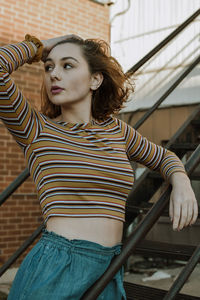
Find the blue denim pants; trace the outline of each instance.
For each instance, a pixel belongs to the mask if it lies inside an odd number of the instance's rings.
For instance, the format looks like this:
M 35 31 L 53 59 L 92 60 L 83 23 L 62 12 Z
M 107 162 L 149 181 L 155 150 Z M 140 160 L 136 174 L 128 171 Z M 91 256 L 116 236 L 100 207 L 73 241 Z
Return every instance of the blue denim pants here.
M 42 235 L 39 241 L 28 254 L 23 261 L 15 277 L 7 300 L 79 300 L 88 289 L 105 271 L 108 267 L 113 257 L 121 252 L 121 244 L 111 247 L 105 247 L 99 244 L 85 240 L 69 240 L 64 237 L 43 229 Z M 97 299 L 100 300 L 119 300 L 126 299 L 126 295 L 123 286 L 123 267 L 122 269 L 117 273 Z

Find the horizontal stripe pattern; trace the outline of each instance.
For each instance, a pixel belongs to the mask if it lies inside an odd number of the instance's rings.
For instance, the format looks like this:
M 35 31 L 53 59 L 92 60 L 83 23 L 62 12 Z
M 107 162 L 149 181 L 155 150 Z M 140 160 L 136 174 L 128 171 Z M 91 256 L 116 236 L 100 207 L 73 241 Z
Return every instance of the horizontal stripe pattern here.
M 166 181 L 172 173 L 179 172 L 185 172 L 184 166 L 178 157 L 172 152 L 164 148 L 149 141 L 135 130 L 127 124 L 119 120 L 118 122 L 122 123 L 124 128 L 121 130 L 123 130 L 127 147 L 127 154 L 130 160 L 132 160 L 142 164 L 151 169 L 155 171 L 159 171 Z
M 30 173 L 35 183 L 45 222 L 52 216 L 89 217 L 106 217 L 124 221 L 126 200 L 134 182 L 133 171 L 129 160 L 134 160 L 154 170 L 159 170 L 166 179 L 175 171 L 184 171 L 182 164 L 174 154 L 159 146 L 152 143 L 124 122 L 112 117 L 102 122 L 78 123 L 55 122 L 32 107 L 9 76 L 11 72 L 30 60 L 36 54 L 31 42 L 23 42 L 0 48 L 0 117 L 9 131 L 23 150 Z

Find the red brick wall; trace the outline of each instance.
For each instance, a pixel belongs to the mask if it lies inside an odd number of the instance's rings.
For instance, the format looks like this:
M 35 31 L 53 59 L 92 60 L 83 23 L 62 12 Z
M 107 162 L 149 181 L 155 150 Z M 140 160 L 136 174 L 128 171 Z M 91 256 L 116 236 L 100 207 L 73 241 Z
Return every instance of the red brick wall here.
M 41 40 L 72 33 L 80 35 L 84 38 L 95 37 L 109 41 L 109 8 L 89 0 L 50 0 L 44 1 L 26 0 L 2 0 L 0 8 L 0 45 L 22 41 L 26 33 L 34 35 L 41 39 Z M 0 208 L 0 265 L 2 265 L 9 257 L 41 223 L 41 216 L 39 204 L 36 196 L 34 184 L 30 178 L 22 184 L 6 202 Z M 0 193 L 25 169 L 25 160 L 21 150 L 10 134 L 7 131 L 2 122 L 0 122 Z M 12 75 L 15 81 L 32 104 L 40 108 L 40 88 L 42 76 L 42 63 L 30 65 L 26 65 Z M 25 254 L 23 254 L 14 265 L 19 265 Z

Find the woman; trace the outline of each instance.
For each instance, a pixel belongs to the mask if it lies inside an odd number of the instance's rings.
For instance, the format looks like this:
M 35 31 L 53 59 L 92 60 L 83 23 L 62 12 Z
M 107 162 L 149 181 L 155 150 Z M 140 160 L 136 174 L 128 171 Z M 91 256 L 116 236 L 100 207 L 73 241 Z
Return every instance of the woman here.
M 170 202 L 170 214 L 175 231 L 194 223 L 197 217 L 197 203 L 188 178 L 182 164 L 175 154 L 148 141 L 124 122 L 111 116 L 121 109 L 132 88 L 117 61 L 109 55 L 108 46 L 103 41 L 85 40 L 73 35 L 42 41 L 27 34 L 24 42 L 0 48 L 0 111 L 1 119 L 22 149 L 29 169 L 36 186 L 46 227 L 40 240 L 26 257 L 19 269 L 12 286 L 8 299 L 28 300 L 51 299 L 80 299 L 86 290 L 102 275 L 109 265 L 112 258 L 120 253 L 126 199 L 133 183 L 132 168 L 129 161 L 135 160 L 154 170 L 160 171 L 163 177 L 171 183 L 173 187 Z M 18 89 L 14 82 L 10 79 L 9 74 L 25 63 L 32 63 L 41 59 L 44 63 L 44 82 L 42 90 L 42 111 L 40 112 L 33 108 Z M 121 269 L 97 299 L 126 299 L 123 283 L 123 269 Z

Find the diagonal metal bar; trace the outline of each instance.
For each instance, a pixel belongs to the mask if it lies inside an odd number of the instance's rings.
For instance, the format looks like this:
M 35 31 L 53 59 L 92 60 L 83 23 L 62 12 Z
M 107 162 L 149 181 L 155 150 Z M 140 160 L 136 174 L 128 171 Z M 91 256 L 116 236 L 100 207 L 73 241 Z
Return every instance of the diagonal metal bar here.
M 170 289 L 167 293 L 163 299 L 164 300 L 173 300 L 177 294 L 181 289 L 186 281 L 189 277 L 192 272 L 199 261 L 200 257 L 200 244 L 199 244 L 191 257 L 173 284 Z
M 27 168 L 10 184 L 0 195 L 0 206 L 4 203 L 9 196 L 22 184 L 30 175 L 28 168 Z
M 137 130 L 146 120 L 159 106 L 172 92 L 183 80 L 194 68 L 200 61 L 200 56 L 198 56 L 192 63 L 179 77 L 170 87 L 158 100 L 143 116 L 141 119 L 137 121 L 135 125 L 133 127 Z
M 195 169 L 200 163 L 200 143 L 198 146 L 192 154 L 188 160 L 185 166 L 185 169 L 189 176 L 190 176 Z
M 127 259 L 133 252 L 137 245 L 143 238 L 153 226 L 160 216 L 162 212 L 166 207 L 169 200 L 169 196 L 171 192 L 171 185 L 164 192 L 161 196 L 159 200 L 158 200 L 140 223 L 131 234 L 125 243 L 122 251 L 119 256 L 115 257 L 108 268 L 105 272 L 86 292 L 80 300 L 93 300 L 97 298 L 125 262 Z M 200 162 L 200 144 L 193 153 L 187 162 L 185 166 L 189 176 L 195 168 Z
M 2 276 L 5 272 L 17 259 L 34 241 L 39 235 L 41 232 L 44 226 L 43 224 L 39 226 L 33 233 L 22 245 L 8 260 L 0 269 L 0 276 Z
M 161 213 L 165 208 L 168 203 L 168 199 L 170 194 L 171 189 L 169 187 L 163 194 L 159 201 L 155 204 L 142 221 L 137 227 L 130 235 L 123 247 L 122 251 L 119 256 L 114 259 L 111 263 L 109 267 L 103 275 L 99 279 L 84 295 L 80 300 L 93 300 L 97 298 L 121 267 L 132 253 L 138 243 L 141 241 L 151 228 L 153 224 L 157 221 Z
M 127 75 L 129 73 L 134 73 L 144 64 L 152 57 L 162 48 L 167 44 L 176 36 L 190 24 L 200 13 L 200 9 L 199 9 L 187 19 L 178 27 L 169 35 L 163 40 L 155 47 L 148 53 L 138 62 L 131 68 L 127 71 Z

